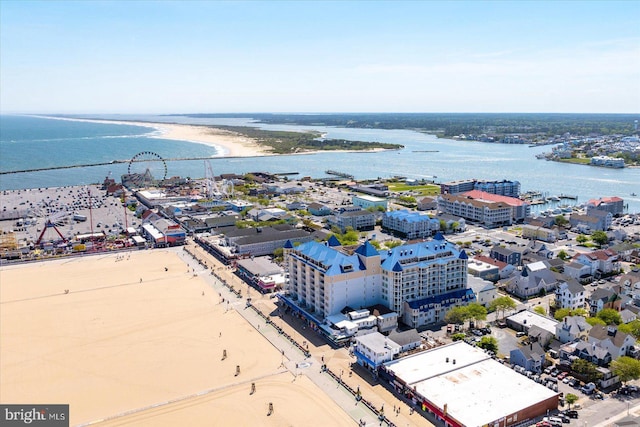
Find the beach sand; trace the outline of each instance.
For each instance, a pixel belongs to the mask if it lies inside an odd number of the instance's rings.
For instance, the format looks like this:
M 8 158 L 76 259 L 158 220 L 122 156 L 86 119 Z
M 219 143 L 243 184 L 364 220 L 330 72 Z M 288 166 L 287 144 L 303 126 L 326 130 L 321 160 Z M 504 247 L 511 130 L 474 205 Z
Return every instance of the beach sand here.
M 81 119 L 45 116 L 37 116 L 49 119 L 111 124 L 140 126 L 156 130 L 158 134 L 152 136 L 156 138 L 191 142 L 202 144 L 217 148 L 222 151 L 219 157 L 252 157 L 274 155 L 268 152 L 268 147 L 261 146 L 253 139 L 234 132 L 208 126 L 161 123 L 88 119 Z
M 151 426 L 200 425 L 315 425 L 352 426 L 355 422 L 322 391 L 303 375 L 296 377 L 281 366 L 282 356 L 262 335 L 233 309 L 228 310 L 205 280 L 192 272 L 174 249 L 91 256 L 3 267 L 0 271 L 0 400 L 4 403 L 69 403 L 71 425 L 86 424 L 102 420 L 104 425 L 147 425 Z M 269 401 L 274 404 L 274 414 L 267 416 Z M 256 393 L 250 394 L 251 382 L 256 382 Z M 241 367 L 241 375 L 235 376 L 236 364 Z M 227 351 L 227 360 L 222 360 L 223 349 Z

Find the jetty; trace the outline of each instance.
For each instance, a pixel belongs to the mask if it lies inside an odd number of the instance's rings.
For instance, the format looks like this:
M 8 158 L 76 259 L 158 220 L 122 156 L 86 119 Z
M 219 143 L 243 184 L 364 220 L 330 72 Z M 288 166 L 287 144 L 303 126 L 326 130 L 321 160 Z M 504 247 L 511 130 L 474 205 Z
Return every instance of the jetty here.
M 350 179 L 354 179 L 354 176 L 350 174 L 333 170 L 326 170 L 325 173 L 329 175 L 332 175 L 344 178 Z

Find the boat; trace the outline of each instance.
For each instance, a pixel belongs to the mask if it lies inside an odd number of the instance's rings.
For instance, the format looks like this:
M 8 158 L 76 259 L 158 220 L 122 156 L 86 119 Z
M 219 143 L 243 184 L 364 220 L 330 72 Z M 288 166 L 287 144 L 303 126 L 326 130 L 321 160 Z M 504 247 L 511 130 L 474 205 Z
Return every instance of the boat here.
M 631 196 L 635 196 L 634 197 L 638 195 L 634 192 L 633 193 L 632 191 Z

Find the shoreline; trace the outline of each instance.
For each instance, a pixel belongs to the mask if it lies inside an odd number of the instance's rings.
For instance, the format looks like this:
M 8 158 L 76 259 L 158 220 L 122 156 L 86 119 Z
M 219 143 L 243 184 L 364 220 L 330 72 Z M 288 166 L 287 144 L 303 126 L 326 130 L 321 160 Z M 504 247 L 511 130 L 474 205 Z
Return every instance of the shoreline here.
M 195 125 L 138 121 L 76 118 L 39 115 L 29 115 L 33 117 L 48 119 L 93 123 L 123 125 L 143 127 L 156 130 L 157 134 L 141 135 L 151 138 L 166 139 L 201 144 L 214 148 L 220 153 L 214 157 L 236 158 L 299 155 L 305 155 L 334 152 L 339 153 L 375 153 L 383 151 L 399 151 L 397 150 L 386 150 L 382 148 L 375 148 L 368 150 L 311 150 L 292 153 L 272 153 L 268 151 L 271 147 L 259 145 L 254 139 L 235 132 L 217 128 L 213 125 Z
M 232 132 L 204 125 L 193 125 L 151 122 L 118 120 L 85 119 L 39 115 L 30 116 L 46 119 L 71 121 L 93 123 L 123 125 L 143 127 L 156 130 L 157 134 L 145 135 L 150 138 L 164 139 L 202 144 L 216 149 L 220 153 L 215 157 L 259 157 L 276 155 L 268 152 L 266 147 L 261 146 L 252 139 Z

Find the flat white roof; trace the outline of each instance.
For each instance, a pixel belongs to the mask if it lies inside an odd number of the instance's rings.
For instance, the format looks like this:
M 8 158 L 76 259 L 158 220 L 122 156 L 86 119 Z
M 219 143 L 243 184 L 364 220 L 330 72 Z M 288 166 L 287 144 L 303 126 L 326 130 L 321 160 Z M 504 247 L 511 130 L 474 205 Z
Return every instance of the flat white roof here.
M 395 375 L 409 385 L 415 388 L 417 392 L 442 410 L 446 404 L 448 414 L 462 424 L 468 426 L 482 426 L 522 409 L 527 408 L 537 403 L 554 397 L 558 394 L 501 364 L 491 358 L 480 349 L 460 341 L 385 364 L 386 368 L 393 371 Z
M 372 333 L 356 337 L 355 340 L 375 352 L 378 352 L 382 351 L 386 348 L 390 350 L 400 350 L 401 346 L 388 338 L 382 334 L 378 332 L 374 332 Z
M 554 397 L 557 393 L 516 372 L 492 359 L 482 361 L 419 383 L 416 387 L 416 391 L 429 399 L 432 403 L 441 408 L 446 404 L 448 414 L 465 426 L 482 426 L 508 415 Z
M 420 353 L 397 360 L 385 364 L 386 368 L 394 372 L 396 376 L 401 378 L 406 384 L 411 385 L 425 380 L 449 371 L 483 360 L 490 359 L 490 356 L 480 349 L 476 347 L 472 347 L 461 341 L 459 341 L 436 349 Z M 455 365 L 452 363 L 455 359 Z M 448 357 L 449 361 L 445 361 Z
M 529 327 L 535 325 L 545 330 L 550 332 L 555 335 L 557 321 L 548 317 L 539 314 L 528 310 L 524 310 L 520 312 L 508 317 L 510 321 Z
M 386 199 L 380 198 L 374 196 L 368 195 L 358 195 L 353 197 L 356 198 L 369 201 L 372 202 L 382 202 L 386 201 Z

